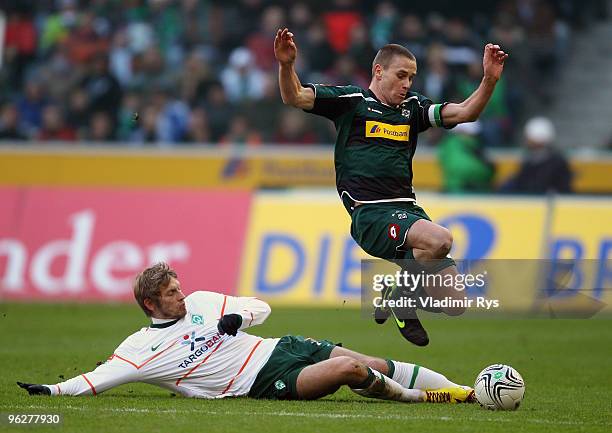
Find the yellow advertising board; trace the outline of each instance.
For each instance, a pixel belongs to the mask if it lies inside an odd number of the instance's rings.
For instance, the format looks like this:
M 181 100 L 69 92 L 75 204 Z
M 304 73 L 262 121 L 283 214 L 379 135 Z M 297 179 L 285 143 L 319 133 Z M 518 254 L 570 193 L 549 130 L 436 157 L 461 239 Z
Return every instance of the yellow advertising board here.
M 612 221 L 612 204 L 608 201 L 577 201 L 561 199 L 555 202 L 538 199 L 463 197 L 452 198 L 436 195 L 421 195 L 420 203 L 434 220 L 450 229 L 454 237 L 453 257 L 458 260 L 468 258 L 474 261 L 490 260 L 487 264 L 498 281 L 492 293 L 504 298 L 505 305 L 527 309 L 538 303 L 538 287 L 546 287 L 540 282 L 544 258 L 603 258 L 602 265 L 588 264 L 580 286 L 574 287 L 572 294 L 593 294 L 593 285 L 612 286 L 612 270 L 606 268 L 612 253 L 612 226 L 606 222 Z M 358 304 L 360 299 L 360 259 L 369 258 L 350 237 L 350 219 L 334 192 L 295 193 L 259 193 L 253 199 L 240 276 L 239 293 L 244 296 L 258 296 L 276 304 L 305 305 L 329 305 Z M 590 213 L 589 224 L 575 224 L 586 211 Z M 595 291 L 601 299 L 612 295 Z
M 23 186 L 109 186 L 209 188 L 231 188 L 334 187 L 335 181 L 333 147 L 325 146 L 302 149 L 279 146 L 264 146 L 255 149 L 226 146 L 187 146 L 164 149 L 145 149 L 118 147 L 66 147 L 30 146 L 10 147 L 0 147 L 0 185 Z M 612 160 L 602 157 L 598 159 L 573 158 L 571 164 L 575 177 L 574 185 L 577 192 L 608 193 L 612 191 L 612 177 L 608 175 L 612 166 Z M 421 148 L 414 157 L 414 185 L 417 190 L 441 190 L 441 173 L 435 153 Z M 519 162 L 518 154 L 493 156 L 497 169 L 496 182 L 500 183 L 517 171 Z

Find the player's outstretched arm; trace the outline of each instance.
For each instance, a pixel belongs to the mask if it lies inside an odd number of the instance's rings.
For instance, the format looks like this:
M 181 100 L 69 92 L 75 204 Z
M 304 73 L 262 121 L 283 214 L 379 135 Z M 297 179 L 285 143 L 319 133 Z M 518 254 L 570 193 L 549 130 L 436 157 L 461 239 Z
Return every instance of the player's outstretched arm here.
M 508 54 L 503 51 L 498 45 L 490 43 L 485 46 L 483 58 L 483 65 L 484 71 L 483 78 L 478 88 L 464 101 L 458 104 L 452 103 L 445 105 L 442 109 L 442 116 L 445 126 L 452 126 L 460 123 L 476 121 L 490 99 L 497 82 L 500 78 L 503 70 L 505 60 L 508 58 Z
M 274 50 L 275 56 L 279 64 L 279 85 L 282 99 L 284 103 L 302 109 L 312 109 L 314 106 L 315 96 L 314 91 L 310 88 L 303 87 L 295 70 L 295 62 L 297 54 L 297 48 L 293 38 L 293 34 L 286 28 L 278 30 L 274 42 Z
M 17 382 L 17 385 L 24 389 L 31 395 L 68 395 L 72 396 L 91 395 L 96 395 L 109 389 L 127 383 L 132 382 L 137 380 L 138 372 L 134 365 L 127 361 L 113 355 L 108 361 L 100 365 L 94 370 L 90 372 L 76 376 L 63 382 L 55 384 L 33 384 Z

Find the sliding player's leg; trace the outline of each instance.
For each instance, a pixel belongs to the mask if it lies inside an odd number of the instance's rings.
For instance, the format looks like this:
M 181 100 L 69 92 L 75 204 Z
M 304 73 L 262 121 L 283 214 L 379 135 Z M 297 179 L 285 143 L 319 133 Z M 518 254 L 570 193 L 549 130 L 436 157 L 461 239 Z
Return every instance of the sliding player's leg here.
M 432 390 L 452 388 L 460 388 L 465 390 L 469 393 L 473 390 L 468 386 L 460 385 L 451 381 L 442 374 L 421 366 L 405 362 L 370 356 L 342 347 L 335 347 L 330 354 L 330 359 L 337 357 L 350 357 L 360 362 L 366 366 L 381 373 L 397 382 L 404 387 L 410 389 Z
M 347 356 L 336 356 L 327 360 L 308 366 L 301 370 L 297 378 L 296 386 L 298 398 L 308 400 L 317 399 L 333 393 L 342 385 L 348 385 L 352 390 L 365 397 L 408 402 L 418 402 L 425 401 L 427 396 L 424 391 L 415 389 L 411 390 L 406 388 L 375 370 L 368 367 L 363 363 L 354 358 Z

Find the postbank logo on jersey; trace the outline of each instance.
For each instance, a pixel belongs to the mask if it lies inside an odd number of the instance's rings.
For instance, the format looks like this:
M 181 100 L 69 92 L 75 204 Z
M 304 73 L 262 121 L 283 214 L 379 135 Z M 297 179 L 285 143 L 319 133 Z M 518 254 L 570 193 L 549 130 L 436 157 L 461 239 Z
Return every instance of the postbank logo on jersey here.
M 398 141 L 408 141 L 409 137 L 410 125 L 393 125 L 376 121 L 366 121 L 365 132 L 365 137 L 372 137 L 385 138 Z

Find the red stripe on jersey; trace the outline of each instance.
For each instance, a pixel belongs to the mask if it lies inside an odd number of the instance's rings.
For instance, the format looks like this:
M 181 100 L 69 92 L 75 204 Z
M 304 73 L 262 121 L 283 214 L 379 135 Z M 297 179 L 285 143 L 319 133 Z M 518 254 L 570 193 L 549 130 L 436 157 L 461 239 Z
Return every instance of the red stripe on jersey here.
M 85 374 L 80 375 L 83 377 L 90 387 L 94 396 L 98 395 L 94 387 L 90 381 L 89 381 L 85 375 Z
M 227 299 L 227 295 L 224 295 L 224 301 L 222 306 L 220 315 L 219 319 L 223 317 L 226 305 Z
M 264 340 L 259 340 L 252 349 L 245 361 L 238 372 L 230 381 L 225 389 L 221 394 L 225 394 L 230 388 L 234 382 L 236 378 L 240 375 L 250 360 L 253 354 L 257 348 L 261 343 Z
M 250 320 L 249 327 L 250 327 L 254 319 L 253 313 L 251 312 L 250 311 L 251 318 L 251 322 Z
M 203 359 L 200 363 L 195 366 L 189 371 L 187 373 L 177 380 L 175 384 L 178 386 L 181 381 L 187 377 L 194 371 L 198 368 L 212 356 L 215 352 L 221 346 L 225 340 L 221 340 L 218 345 L 214 348 L 210 354 Z
M 58 391 L 58 395 L 61 395 L 61 387 L 60 389 L 59 385 L 54 385 L 56 386 Z

